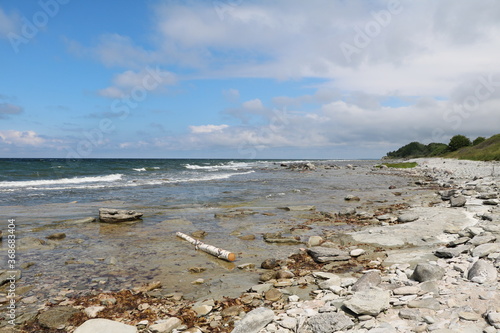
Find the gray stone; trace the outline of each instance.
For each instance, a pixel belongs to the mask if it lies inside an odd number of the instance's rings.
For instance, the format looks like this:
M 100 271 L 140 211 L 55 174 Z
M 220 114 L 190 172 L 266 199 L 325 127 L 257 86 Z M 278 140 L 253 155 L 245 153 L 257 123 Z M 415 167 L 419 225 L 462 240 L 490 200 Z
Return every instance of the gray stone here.
M 440 305 L 439 301 L 433 298 L 424 298 L 426 299 L 416 300 L 410 301 L 407 306 L 410 308 L 425 308 L 437 311 L 440 309 Z
M 344 208 L 340 210 L 339 215 L 343 216 L 352 215 L 356 214 L 356 209 L 352 207 L 348 207 L 350 208 Z
M 352 298 L 344 302 L 344 307 L 345 306 L 352 311 L 358 315 L 369 315 L 376 316 L 382 311 L 389 308 L 390 294 L 388 291 L 377 289 L 370 289 L 366 290 L 362 290 L 355 293 Z
M 470 240 L 470 244 L 476 246 L 488 243 L 494 242 L 497 238 L 493 235 L 488 233 L 489 234 L 484 234 L 476 236 Z
M 281 326 L 287 329 L 294 331 L 296 331 L 296 326 L 297 328 L 298 321 L 296 318 L 290 317 L 286 317 L 279 321 L 277 323 Z
M 450 206 L 453 207 L 461 207 L 465 206 L 466 202 L 467 201 L 465 197 L 461 195 L 460 195 L 456 197 L 451 197 L 450 200 Z
M 444 269 L 436 265 L 432 265 L 428 263 L 419 263 L 416 267 L 411 278 L 416 281 L 422 282 L 434 280 L 438 280 L 442 279 L 445 273 Z
M 43 327 L 51 329 L 63 329 L 67 324 L 71 317 L 80 311 L 71 306 L 57 306 L 39 314 L 37 318 L 39 324 Z
M 459 246 L 452 248 L 441 248 L 435 251 L 434 253 L 437 257 L 444 258 L 451 258 L 456 257 L 465 252 L 469 251 L 473 246 L 469 245 L 459 245 Z
M 307 242 L 307 246 L 310 247 L 318 246 L 323 242 L 323 238 L 320 236 L 310 236 L 308 241 Z
M 472 256 L 476 257 L 480 257 L 480 258 L 496 252 L 500 252 L 500 243 L 487 243 L 478 246 L 472 250 Z
M 401 309 L 399 312 L 399 317 L 403 319 L 409 320 L 420 321 L 421 319 L 421 314 L 419 310 L 417 309 Z
M 367 290 L 377 286 L 380 285 L 381 281 L 381 277 L 379 272 L 377 271 L 369 271 L 362 276 L 356 281 L 352 287 L 352 291 L 357 292 L 355 291 Z
M 5 284 L 10 282 L 8 281 L 14 281 L 12 282 L 18 281 L 21 277 L 21 270 L 16 270 L 14 271 L 4 271 L 0 273 L 0 286 L 4 285 Z M 13 277 L 14 277 L 14 279 L 10 279 Z
M 500 313 L 496 312 L 490 312 L 489 314 L 488 312 L 487 318 L 488 322 L 493 326 L 498 329 L 500 329 Z
M 263 307 L 259 307 L 247 313 L 245 317 L 241 320 L 236 323 L 232 333 L 257 333 L 274 319 L 274 311 L 270 309 Z
M 486 200 L 490 199 L 494 199 L 498 198 L 498 195 L 495 193 L 481 193 L 475 198 Z
M 452 247 L 457 247 L 455 246 L 461 245 L 466 243 L 471 239 L 468 237 L 461 237 L 457 239 L 449 242 L 449 246 Z
M 310 317 L 307 321 L 307 325 L 310 330 L 315 333 L 327 333 L 340 331 L 352 328 L 354 325 L 353 321 L 343 313 L 321 313 Z
M 400 215 L 398 218 L 398 222 L 405 223 L 411 222 L 415 221 L 419 219 L 419 217 L 417 214 L 413 213 L 407 213 Z
M 261 264 L 261 268 L 266 269 L 273 269 L 279 265 L 276 259 L 272 258 L 264 260 Z
M 100 208 L 99 211 L 99 221 L 107 223 L 117 223 L 131 221 L 135 221 L 140 220 L 143 215 L 142 213 L 139 213 L 133 210 L 120 210 L 116 209 Z
M 469 270 L 467 277 L 470 280 L 474 282 L 479 282 L 479 283 L 496 281 L 498 273 L 495 267 L 489 262 L 485 260 L 481 260 L 476 261 Z
M 335 261 L 345 261 L 351 259 L 350 255 L 346 252 L 339 249 L 334 248 L 330 248 L 319 246 L 318 247 L 314 247 L 307 250 L 309 254 L 315 261 L 319 263 L 323 263 Z
M 138 332 L 136 327 L 118 322 L 106 319 L 90 319 L 85 322 L 74 331 L 74 333 L 98 333 L 102 332 L 111 333 L 136 333 Z
M 149 330 L 154 333 L 169 333 L 171 332 L 182 325 L 182 321 L 178 318 L 172 317 L 173 318 L 168 318 L 167 320 L 154 324 L 149 327 Z

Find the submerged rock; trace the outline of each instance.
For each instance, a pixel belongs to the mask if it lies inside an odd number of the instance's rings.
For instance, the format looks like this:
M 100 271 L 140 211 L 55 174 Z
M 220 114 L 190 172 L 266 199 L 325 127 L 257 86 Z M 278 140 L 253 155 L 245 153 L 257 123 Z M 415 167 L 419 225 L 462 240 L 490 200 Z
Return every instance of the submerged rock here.
M 135 221 L 140 220 L 144 213 L 140 213 L 133 210 L 120 210 L 116 209 L 100 208 L 99 211 L 99 221 L 107 223 L 116 223 L 130 221 Z

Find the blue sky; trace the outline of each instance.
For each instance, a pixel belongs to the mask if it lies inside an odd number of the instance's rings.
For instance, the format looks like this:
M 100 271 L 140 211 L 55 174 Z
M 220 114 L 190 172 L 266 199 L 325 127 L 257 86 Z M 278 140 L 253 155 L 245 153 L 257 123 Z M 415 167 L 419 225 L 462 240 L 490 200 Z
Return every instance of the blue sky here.
M 500 132 L 500 75 L 497 64 L 500 53 L 500 3 L 494 0 L 390 1 L 293 0 L 147 1 L 44 0 L 36 1 L 0 1 L 0 157 L 67 157 L 97 158 L 101 157 L 168 158 L 184 157 L 243 158 L 378 158 L 410 141 L 447 143 L 450 137 L 460 133 L 470 137 L 489 136 Z

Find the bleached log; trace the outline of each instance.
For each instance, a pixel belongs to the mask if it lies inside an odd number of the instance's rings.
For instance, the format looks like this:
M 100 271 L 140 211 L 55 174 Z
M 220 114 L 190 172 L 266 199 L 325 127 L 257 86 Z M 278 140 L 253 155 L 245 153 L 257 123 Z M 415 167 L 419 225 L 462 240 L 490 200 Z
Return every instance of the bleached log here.
M 220 248 L 210 245 L 206 244 L 187 235 L 181 232 L 177 232 L 175 235 L 189 242 L 194 245 L 196 250 L 201 250 L 214 256 L 218 258 L 226 260 L 231 262 L 236 260 L 236 254 Z

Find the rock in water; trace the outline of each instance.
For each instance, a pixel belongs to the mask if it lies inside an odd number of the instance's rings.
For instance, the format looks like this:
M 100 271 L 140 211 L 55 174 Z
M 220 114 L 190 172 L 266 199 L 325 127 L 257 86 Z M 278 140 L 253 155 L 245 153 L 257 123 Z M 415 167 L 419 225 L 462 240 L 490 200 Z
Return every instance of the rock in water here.
M 474 282 L 483 283 L 496 281 L 497 277 L 497 271 L 495 267 L 490 262 L 483 260 L 478 260 L 473 264 L 468 273 L 468 279 Z
M 63 329 L 68 323 L 70 319 L 74 314 L 80 311 L 70 306 L 57 306 L 46 311 L 38 315 L 37 319 L 41 326 L 46 328 L 53 329 Z
M 131 210 L 120 210 L 116 209 L 100 208 L 99 211 L 99 221 L 107 223 L 116 223 L 130 221 L 135 221 L 140 219 L 144 214 Z
M 351 257 L 348 253 L 339 249 L 334 248 L 330 248 L 319 246 L 318 247 L 314 247 L 307 250 L 309 254 L 316 262 L 320 263 L 324 263 L 334 261 L 345 261 L 350 259 Z
M 355 313 L 359 315 L 366 315 L 377 316 L 380 312 L 389 308 L 390 295 L 389 291 L 382 290 L 378 289 L 370 289 L 356 292 L 353 297 L 344 303 L 345 306 Z
M 247 313 L 245 317 L 241 320 L 236 323 L 232 333 L 257 333 L 274 319 L 274 311 L 270 309 L 263 307 L 259 307 Z
M 461 207 L 465 206 L 466 202 L 466 198 L 465 197 L 460 195 L 460 196 L 455 197 L 451 197 L 450 199 L 450 203 L 451 207 Z
M 101 332 L 112 333 L 136 333 L 138 332 L 136 327 L 128 325 L 114 321 L 106 319 L 90 319 L 85 322 L 74 331 L 74 333 L 97 333 Z
M 416 266 L 416 267 L 413 273 L 412 277 L 415 281 L 422 282 L 433 280 L 438 280 L 442 279 L 445 273 L 443 269 L 443 268 L 440 267 L 436 265 L 432 265 L 428 263 L 421 263 Z
M 321 313 L 308 318 L 307 324 L 312 332 L 319 333 L 327 333 L 340 331 L 352 328 L 354 325 L 353 321 L 348 317 L 342 313 Z

